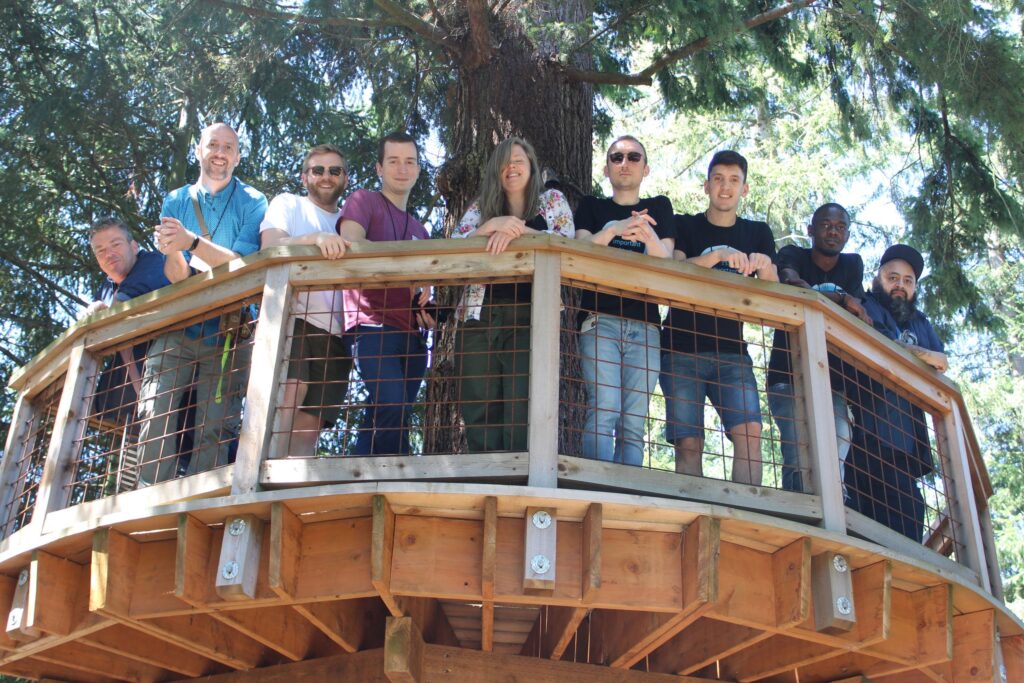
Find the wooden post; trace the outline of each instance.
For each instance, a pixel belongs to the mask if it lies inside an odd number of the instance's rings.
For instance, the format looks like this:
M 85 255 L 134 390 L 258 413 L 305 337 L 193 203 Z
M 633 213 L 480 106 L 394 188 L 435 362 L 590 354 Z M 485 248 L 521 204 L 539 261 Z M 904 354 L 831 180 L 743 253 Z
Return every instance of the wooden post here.
M 818 310 L 806 308 L 804 325 L 799 328 L 796 334 L 790 334 L 791 341 L 796 337 L 800 348 L 799 361 L 799 370 L 804 389 L 804 403 L 808 426 L 809 450 L 812 457 L 811 478 L 814 484 L 814 490 L 821 496 L 822 512 L 822 526 L 827 530 L 845 533 L 846 525 L 842 483 L 840 477 L 827 352 L 824 315 Z
M 384 650 L 384 672 L 391 683 L 420 683 L 425 680 L 423 663 L 425 646 L 422 635 L 411 617 L 396 618 L 387 617 Z
M 280 379 L 292 291 L 290 282 L 291 264 L 282 264 L 268 269 L 251 357 L 253 361 L 250 368 L 246 397 L 246 405 L 233 474 L 232 495 L 246 494 L 258 490 L 260 469 L 271 442 L 280 387 Z
M 560 259 L 557 253 L 537 251 L 534 255 L 533 291 L 542 295 L 534 297 L 531 309 L 531 334 L 528 447 L 530 454 L 528 482 L 531 487 L 557 488 L 558 430 L 560 310 Z
M 957 404 L 952 402 L 950 411 L 942 416 L 941 423 L 937 419 L 935 425 L 941 436 L 940 443 L 944 445 L 948 471 L 943 467 L 946 475 L 953 484 L 953 491 L 947 493 L 965 538 L 960 539 L 963 549 L 964 557 L 959 556 L 959 546 L 957 561 L 977 572 L 981 587 L 990 593 L 992 589 L 983 544 L 983 539 L 978 517 L 973 487 L 971 482 L 967 448 L 964 436 L 964 424 Z
M 46 513 L 66 507 L 68 500 L 67 488 L 74 477 L 74 463 L 81 446 L 80 442 L 86 423 L 84 419 L 89 388 L 96 377 L 97 358 L 86 350 L 84 340 L 79 340 L 71 350 L 65 381 L 60 399 L 48 448 L 36 500 L 36 505 L 30 524 L 41 534 Z
M 21 461 L 27 449 L 21 445 L 25 438 L 26 432 L 36 410 L 22 391 L 19 395 L 13 412 L 2 461 L 0 461 L 0 538 L 7 536 L 7 530 L 17 512 L 16 502 L 22 492 L 15 489 L 15 485 L 27 463 Z

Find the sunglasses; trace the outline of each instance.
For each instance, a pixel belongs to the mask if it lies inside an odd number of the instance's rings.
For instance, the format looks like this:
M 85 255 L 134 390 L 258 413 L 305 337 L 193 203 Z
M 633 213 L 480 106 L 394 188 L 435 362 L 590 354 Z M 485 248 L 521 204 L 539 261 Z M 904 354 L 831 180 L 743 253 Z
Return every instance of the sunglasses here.
M 318 177 L 324 175 L 325 171 L 329 172 L 331 176 L 337 177 L 342 176 L 345 172 L 343 166 L 331 166 L 327 168 L 319 165 L 307 168 L 307 171 L 313 175 Z
M 639 152 L 630 152 L 626 154 L 620 152 L 616 152 L 608 155 L 609 162 L 613 164 L 621 164 L 626 160 L 633 163 L 640 163 L 643 159 L 643 155 Z

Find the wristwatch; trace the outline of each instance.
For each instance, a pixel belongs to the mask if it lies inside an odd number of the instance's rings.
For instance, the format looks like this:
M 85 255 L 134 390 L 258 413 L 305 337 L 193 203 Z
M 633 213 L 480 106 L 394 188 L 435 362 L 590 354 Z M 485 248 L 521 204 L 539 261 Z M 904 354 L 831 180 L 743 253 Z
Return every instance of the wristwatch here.
M 197 234 L 195 238 L 188 249 L 190 252 L 195 250 L 199 244 L 200 242 L 200 236 Z

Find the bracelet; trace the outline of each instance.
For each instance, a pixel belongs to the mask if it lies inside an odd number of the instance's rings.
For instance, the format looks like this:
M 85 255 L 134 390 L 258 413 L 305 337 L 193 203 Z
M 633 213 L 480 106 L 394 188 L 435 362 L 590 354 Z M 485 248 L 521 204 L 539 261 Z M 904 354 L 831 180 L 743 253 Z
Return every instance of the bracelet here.
M 199 244 L 200 242 L 200 236 L 196 235 L 194 240 L 191 244 L 188 250 L 190 251 L 190 252 L 195 250 Z
M 841 298 L 839 304 L 845 308 L 846 303 L 847 299 L 847 295 L 846 292 L 841 292 Z

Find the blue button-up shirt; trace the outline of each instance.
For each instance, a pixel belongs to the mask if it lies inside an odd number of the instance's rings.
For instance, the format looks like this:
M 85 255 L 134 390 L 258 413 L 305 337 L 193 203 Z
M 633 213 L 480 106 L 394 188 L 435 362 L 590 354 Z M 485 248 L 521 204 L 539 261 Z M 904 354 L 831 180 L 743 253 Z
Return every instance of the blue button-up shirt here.
M 198 235 L 204 234 L 194 210 L 190 193 L 195 192 L 212 242 L 243 256 L 256 252 L 260 247 L 259 228 L 267 208 L 267 199 L 261 192 L 233 177 L 228 185 L 215 194 L 209 192 L 200 184 L 183 186 L 169 193 L 165 198 L 161 211 L 161 216 L 172 217 L 178 220 L 188 229 Z M 218 344 L 219 317 L 186 328 L 185 333 L 192 338 L 203 337 L 205 344 Z M 205 270 L 205 264 L 193 262 L 194 256 L 186 251 L 185 256 L 190 265 L 197 266 L 199 270 Z

